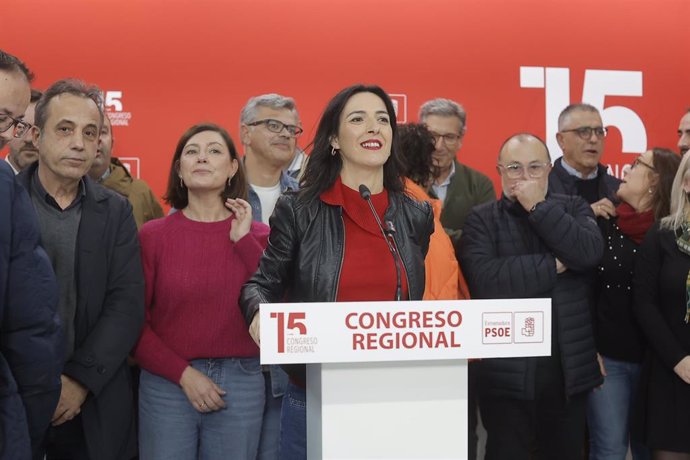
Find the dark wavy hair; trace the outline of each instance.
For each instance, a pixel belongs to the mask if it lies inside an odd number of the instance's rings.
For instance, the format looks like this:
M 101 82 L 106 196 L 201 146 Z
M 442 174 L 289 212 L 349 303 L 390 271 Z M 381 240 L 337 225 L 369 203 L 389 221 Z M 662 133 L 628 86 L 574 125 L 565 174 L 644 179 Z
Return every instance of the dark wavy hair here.
M 390 192 L 402 192 L 403 184 L 399 173 L 396 140 L 397 123 L 394 107 L 387 93 L 380 87 L 376 85 L 355 84 L 342 90 L 332 98 L 326 107 L 321 117 L 313 142 L 306 168 L 300 182 L 300 195 L 308 201 L 316 199 L 325 191 L 331 187 L 339 175 L 342 167 L 342 160 L 339 154 L 331 155 L 331 140 L 338 136 L 341 115 L 346 104 L 353 95 L 367 91 L 381 98 L 385 105 L 389 116 L 392 130 L 392 138 L 391 153 L 383 168 L 383 184 L 385 189 Z
M 163 199 L 171 206 L 179 210 L 185 208 L 188 204 L 188 195 L 187 188 L 181 184 L 179 173 L 179 161 L 184 147 L 191 137 L 199 133 L 206 131 L 210 131 L 218 133 L 223 139 L 229 151 L 230 157 L 238 162 L 238 170 L 228 185 L 227 181 L 224 189 L 220 195 L 221 201 L 224 203 L 227 198 L 238 198 L 247 199 L 248 185 L 242 163 L 238 157 L 238 153 L 230 136 L 226 130 L 218 125 L 210 123 L 201 123 L 190 127 L 181 137 L 178 142 L 172 159 L 166 193 Z
M 438 177 L 440 170 L 433 164 L 432 155 L 435 149 L 434 139 L 431 133 L 425 125 L 420 123 L 409 123 L 398 126 L 398 145 L 400 174 L 426 189 L 432 180 Z
M 674 179 L 680 164 L 681 158 L 679 155 L 668 149 L 656 147 L 651 149 L 653 154 L 653 164 L 654 170 L 658 176 L 658 184 L 654 187 L 651 199 L 651 205 L 654 212 L 655 220 L 659 220 L 669 215 L 670 211 L 671 192 Z M 648 174 L 654 174 L 650 170 Z

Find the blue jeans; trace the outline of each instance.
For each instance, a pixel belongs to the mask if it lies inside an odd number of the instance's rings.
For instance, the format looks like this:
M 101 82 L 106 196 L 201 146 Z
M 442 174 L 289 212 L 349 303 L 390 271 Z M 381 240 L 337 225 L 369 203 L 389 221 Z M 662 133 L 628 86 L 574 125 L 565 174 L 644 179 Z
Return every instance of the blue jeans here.
M 279 460 L 280 436 L 280 424 L 282 404 L 282 400 L 286 389 L 288 378 L 284 371 L 278 366 L 272 364 L 267 372 L 263 372 L 265 380 L 265 403 L 259 448 L 257 460 Z
M 628 451 L 631 407 L 637 395 L 641 364 L 626 362 L 603 357 L 605 367 L 607 374 L 602 387 L 591 392 L 589 397 L 587 415 L 589 430 L 590 452 L 589 460 L 625 460 Z M 651 458 L 649 451 L 635 442 L 631 442 L 631 449 L 634 460 L 646 460 Z
M 258 358 L 239 358 L 235 359 L 194 359 L 189 365 L 207 376 L 222 389 L 227 392 L 223 399 L 226 405 L 224 409 L 207 413 L 200 413 L 192 405 L 179 385 L 142 369 L 139 389 L 140 439 L 140 460 L 171 459 L 182 460 L 255 459 L 258 448 L 264 404 L 264 382 Z
M 301 388 L 289 382 L 283 400 L 281 418 L 281 429 L 280 456 L 281 460 L 306 460 L 307 456 L 306 439 L 306 392 L 304 388 Z

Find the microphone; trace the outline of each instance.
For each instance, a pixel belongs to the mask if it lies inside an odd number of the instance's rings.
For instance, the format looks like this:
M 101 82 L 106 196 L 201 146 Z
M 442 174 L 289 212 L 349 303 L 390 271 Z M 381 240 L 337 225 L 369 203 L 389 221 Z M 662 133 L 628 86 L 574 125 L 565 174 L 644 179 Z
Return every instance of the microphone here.
M 394 260 L 396 271 L 396 285 L 395 300 L 400 302 L 402 295 L 401 271 L 400 258 L 397 250 L 397 246 L 393 237 L 395 230 L 394 224 L 390 221 L 386 221 L 386 228 L 385 230 L 376 212 L 371 199 L 371 193 L 367 186 L 362 183 L 359 187 L 360 196 L 367 202 L 384 239 L 385 240 Z

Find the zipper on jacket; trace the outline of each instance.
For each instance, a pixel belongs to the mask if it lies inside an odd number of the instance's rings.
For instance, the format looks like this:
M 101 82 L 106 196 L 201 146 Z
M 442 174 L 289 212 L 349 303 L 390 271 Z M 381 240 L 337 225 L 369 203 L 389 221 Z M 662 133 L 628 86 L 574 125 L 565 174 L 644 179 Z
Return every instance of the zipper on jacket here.
M 339 207 L 339 212 L 341 223 L 341 229 L 343 237 L 342 240 L 342 246 L 340 262 L 337 273 L 336 279 L 335 294 L 332 300 L 334 302 L 336 302 L 339 289 L 339 287 L 341 272 L 344 261 L 345 249 L 345 227 L 344 220 L 342 212 L 342 207 Z

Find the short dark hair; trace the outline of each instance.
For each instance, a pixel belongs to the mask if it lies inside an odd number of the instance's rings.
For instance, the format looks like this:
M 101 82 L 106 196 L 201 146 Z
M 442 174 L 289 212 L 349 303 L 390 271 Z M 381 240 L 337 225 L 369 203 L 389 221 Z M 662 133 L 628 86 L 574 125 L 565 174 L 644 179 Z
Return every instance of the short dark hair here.
M 18 72 L 23 74 L 30 83 L 33 80 L 34 76 L 25 63 L 18 58 L 0 49 L 0 70 L 11 72 Z
M 190 138 L 199 133 L 206 131 L 210 131 L 218 133 L 223 139 L 229 151 L 230 157 L 238 162 L 238 168 L 236 173 L 231 180 L 229 185 L 226 181 L 225 189 L 219 194 L 223 204 L 227 198 L 238 198 L 247 199 L 248 189 L 248 184 L 242 163 L 239 159 L 234 143 L 226 130 L 220 126 L 212 123 L 200 123 L 193 126 L 186 130 L 179 140 L 172 159 L 169 175 L 166 193 L 164 199 L 167 203 L 176 209 L 180 210 L 184 208 L 188 205 L 188 195 L 187 188 L 182 185 L 179 175 L 179 160 L 183 150 Z
M 548 161 L 551 162 L 551 158 L 550 153 L 548 147 L 544 141 L 538 136 L 534 134 L 530 133 L 523 132 L 514 134 L 509 137 L 504 141 L 499 149 L 498 161 L 500 161 L 502 153 L 506 145 L 511 141 L 515 139 L 519 142 L 525 142 L 529 140 L 536 140 L 544 147 L 547 157 Z
M 39 101 L 43 94 L 42 91 L 35 89 L 32 88 L 31 90 L 30 103 L 36 103 Z
M 651 204 L 654 214 L 655 220 L 659 220 L 669 215 L 670 211 L 671 192 L 673 184 L 674 178 L 680 165 L 681 157 L 673 151 L 663 148 L 655 147 L 651 149 L 653 154 L 653 166 L 658 176 L 658 182 L 652 193 Z M 649 174 L 653 174 L 650 169 Z
M 48 107 L 51 100 L 57 96 L 64 94 L 69 94 L 93 100 L 99 111 L 101 126 L 103 122 L 103 107 L 100 89 L 94 85 L 90 85 L 78 79 L 64 79 L 53 83 L 45 92 L 37 103 L 35 111 L 35 124 L 38 128 L 43 129 L 48 115 Z
M 599 110 L 591 104 L 583 103 L 574 103 L 569 105 L 564 109 L 560 112 L 558 119 L 558 127 L 559 131 L 561 130 L 565 121 L 570 114 L 575 111 L 595 112 L 595 113 L 599 114 Z
M 435 167 L 432 159 L 432 155 L 435 150 L 435 146 L 434 139 L 431 133 L 425 125 L 420 123 L 409 123 L 398 126 L 398 148 L 400 163 L 400 175 L 408 178 L 417 184 L 425 188 L 429 185 L 430 179 L 438 177 L 440 171 Z
M 398 161 L 396 142 L 396 117 L 394 107 L 390 98 L 382 88 L 376 85 L 356 84 L 343 89 L 330 100 L 325 109 L 319 122 L 305 171 L 300 182 L 300 193 L 308 202 L 318 197 L 333 185 L 340 173 L 342 166 L 342 160 L 340 154 L 332 155 L 331 140 L 338 136 L 340 116 L 350 98 L 356 94 L 366 92 L 372 93 L 381 98 L 386 107 L 392 130 L 392 142 L 390 155 L 383 167 L 383 184 L 385 189 L 390 192 L 402 192 L 403 184 L 398 171 Z

